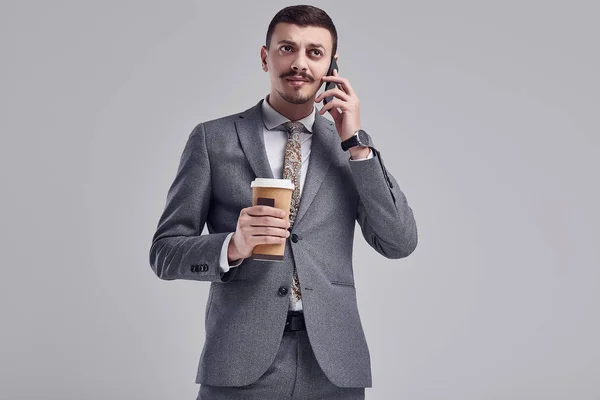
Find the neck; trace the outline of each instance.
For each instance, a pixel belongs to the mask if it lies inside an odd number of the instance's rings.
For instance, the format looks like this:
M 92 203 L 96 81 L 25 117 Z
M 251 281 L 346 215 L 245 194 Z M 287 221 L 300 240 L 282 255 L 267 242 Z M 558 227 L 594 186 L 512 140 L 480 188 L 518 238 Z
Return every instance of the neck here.
M 312 113 L 314 108 L 314 99 L 310 99 L 306 103 L 300 104 L 296 104 L 290 103 L 281 98 L 277 92 L 270 92 L 266 99 L 271 107 L 282 115 L 289 119 L 290 121 L 294 122 L 306 117 Z

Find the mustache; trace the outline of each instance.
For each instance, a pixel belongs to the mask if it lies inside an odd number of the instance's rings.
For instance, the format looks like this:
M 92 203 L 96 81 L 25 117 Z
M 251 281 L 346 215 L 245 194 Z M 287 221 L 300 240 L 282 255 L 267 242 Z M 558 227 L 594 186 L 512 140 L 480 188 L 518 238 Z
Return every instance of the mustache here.
M 308 80 L 309 82 L 313 82 L 314 80 L 313 78 L 308 75 L 304 73 L 302 73 L 296 74 L 295 72 L 291 72 L 281 76 L 281 78 L 294 77 L 299 77 Z

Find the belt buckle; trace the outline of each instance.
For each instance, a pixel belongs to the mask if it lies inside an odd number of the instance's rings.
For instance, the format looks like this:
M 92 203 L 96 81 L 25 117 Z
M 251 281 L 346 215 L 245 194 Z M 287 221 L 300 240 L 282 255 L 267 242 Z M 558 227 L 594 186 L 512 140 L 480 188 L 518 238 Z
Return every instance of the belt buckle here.
M 302 330 L 306 327 L 305 326 L 304 320 L 302 312 L 289 312 L 287 317 L 286 319 L 285 330 L 288 331 L 295 331 Z

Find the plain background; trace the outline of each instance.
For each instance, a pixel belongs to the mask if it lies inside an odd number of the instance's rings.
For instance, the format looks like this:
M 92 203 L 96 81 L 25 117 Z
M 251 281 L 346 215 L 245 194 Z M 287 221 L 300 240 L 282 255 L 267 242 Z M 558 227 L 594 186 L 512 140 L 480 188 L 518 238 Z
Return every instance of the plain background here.
M 367 399 L 508 399 L 600 399 L 599 244 L 599 95 L 598 8 L 593 1 L 537 1 L 337 2 L 311 3 L 329 12 L 339 32 L 340 75 L 349 79 L 361 101 L 361 125 L 370 133 L 415 213 L 420 239 L 416 251 L 408 259 L 388 260 L 374 251 L 356 230 L 355 270 L 359 307 L 372 358 L 373 388 L 367 389 Z M 2 272 L 0 278 L 0 400 L 194 399 L 199 387 L 193 382 L 204 338 L 203 318 L 209 283 L 193 281 L 162 281 L 153 274 L 148 259 L 150 244 L 186 140 L 197 123 L 249 109 L 269 92 L 269 75 L 261 70 L 259 53 L 270 19 L 289 2 L 115 1 L 59 1 L 2 1 L 0 10 L 1 76 Z

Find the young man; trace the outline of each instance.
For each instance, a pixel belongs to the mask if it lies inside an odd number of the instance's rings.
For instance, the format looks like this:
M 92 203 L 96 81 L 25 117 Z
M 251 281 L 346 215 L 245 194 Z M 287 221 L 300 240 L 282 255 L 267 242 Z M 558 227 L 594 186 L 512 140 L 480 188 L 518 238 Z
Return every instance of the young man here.
M 358 312 L 351 253 L 357 220 L 366 241 L 379 253 L 388 258 L 404 258 L 413 252 L 417 244 L 417 230 L 413 212 L 394 177 L 386 170 L 380 154 L 360 125 L 359 100 L 348 80 L 337 74 L 326 76 L 333 55 L 337 61 L 337 32 L 327 13 L 313 6 L 292 6 L 279 11 L 268 26 L 266 45 L 261 48 L 262 69 L 270 74 L 270 93 L 247 111 L 198 124 L 188 138 L 150 249 L 150 263 L 157 276 L 164 280 L 185 279 L 211 282 L 205 315 L 206 337 L 196 376 L 200 399 L 364 399 L 366 387 L 372 387 L 370 357 Z M 283 211 L 267 206 L 252 206 L 251 182 L 257 177 L 289 179 L 296 183 L 289 219 L 285 219 Z M 280 263 L 250 259 L 253 248 L 258 244 L 285 242 L 285 258 Z M 324 82 L 334 82 L 338 87 L 314 96 Z M 330 95 L 334 99 L 317 110 L 315 104 Z M 329 111 L 335 123 L 322 116 Z M 201 235 L 206 222 L 210 234 Z

